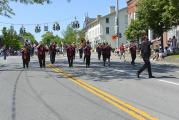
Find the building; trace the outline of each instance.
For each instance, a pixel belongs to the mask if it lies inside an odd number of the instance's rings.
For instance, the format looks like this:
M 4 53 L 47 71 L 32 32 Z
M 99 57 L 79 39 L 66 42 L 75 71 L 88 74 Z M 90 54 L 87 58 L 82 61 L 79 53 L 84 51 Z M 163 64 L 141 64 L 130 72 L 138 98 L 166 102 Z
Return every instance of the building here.
M 119 47 L 118 46 L 118 41 L 116 40 L 112 40 L 112 36 L 117 32 L 115 30 L 116 26 L 115 21 L 116 13 L 115 8 L 116 7 L 112 6 L 110 8 L 109 14 L 105 15 L 106 16 L 96 15 L 98 16 L 94 19 L 90 19 L 88 16 L 85 18 L 84 25 L 85 35 L 85 39 L 90 41 L 93 48 L 95 48 L 98 43 L 108 42 L 113 48 Z M 120 38 L 119 43 L 125 43 L 127 42 L 126 38 L 124 34 L 126 29 L 127 29 L 128 24 L 127 7 L 126 8 L 120 9 L 119 12 L 119 32 L 120 32 L 122 37 Z
M 136 19 L 136 14 L 137 4 L 137 0 L 126 0 L 127 4 L 128 18 L 128 23 L 129 25 L 132 19 Z M 176 36 L 178 44 L 178 49 L 179 47 L 179 26 L 175 27 L 174 27 L 170 30 L 169 31 L 164 33 L 163 36 L 163 44 L 165 48 L 167 45 L 167 41 L 174 36 Z M 149 40 L 153 39 L 153 33 L 150 29 L 148 32 L 148 34 Z
M 127 4 L 128 20 L 128 24 L 130 24 L 131 20 L 136 18 L 136 9 L 137 5 L 136 7 L 137 3 L 137 0 L 126 0 Z

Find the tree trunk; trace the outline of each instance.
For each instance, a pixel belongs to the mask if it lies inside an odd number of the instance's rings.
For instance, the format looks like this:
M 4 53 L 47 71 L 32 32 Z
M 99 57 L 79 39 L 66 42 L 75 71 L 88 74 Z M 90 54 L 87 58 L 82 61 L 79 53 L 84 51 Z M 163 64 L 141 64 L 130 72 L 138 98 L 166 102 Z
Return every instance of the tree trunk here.
M 139 43 L 139 36 L 137 36 L 137 44 L 138 50 L 140 46 Z
M 163 38 L 163 33 L 161 36 L 161 45 L 162 51 L 164 51 Z
M 159 33 L 159 34 L 161 38 L 161 45 L 162 53 L 164 51 L 163 38 L 163 34 L 164 32 L 162 28 L 161 29 Z

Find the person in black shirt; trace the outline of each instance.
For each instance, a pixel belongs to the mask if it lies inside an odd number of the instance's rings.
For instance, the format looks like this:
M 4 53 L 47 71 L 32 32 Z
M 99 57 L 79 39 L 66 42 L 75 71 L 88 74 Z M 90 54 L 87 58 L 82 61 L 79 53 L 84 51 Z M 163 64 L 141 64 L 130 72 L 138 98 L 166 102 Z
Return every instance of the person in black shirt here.
M 146 35 L 147 34 L 145 34 L 142 39 L 141 48 L 141 55 L 143 59 L 144 63 L 144 64 L 140 70 L 138 71 L 137 72 L 137 77 L 139 78 L 140 73 L 142 73 L 147 67 L 148 71 L 149 78 L 155 78 L 152 74 L 150 61 L 151 51 L 150 45 L 155 41 L 157 40 L 149 41 L 148 39 Z

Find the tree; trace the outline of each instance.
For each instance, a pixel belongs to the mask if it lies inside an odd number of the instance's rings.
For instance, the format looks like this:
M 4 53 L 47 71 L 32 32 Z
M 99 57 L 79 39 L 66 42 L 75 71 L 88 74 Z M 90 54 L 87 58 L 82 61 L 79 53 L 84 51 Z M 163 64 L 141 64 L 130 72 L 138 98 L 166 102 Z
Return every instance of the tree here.
M 85 37 L 85 33 L 84 30 L 79 30 L 78 33 L 79 36 L 78 43 L 82 42 L 82 39 L 83 41 Z
M 52 32 L 46 32 L 46 33 L 42 35 L 42 42 L 48 45 L 50 45 L 51 42 L 56 42 L 57 44 L 61 44 L 62 39 L 58 36 L 56 35 L 55 37 Z
M 35 38 L 33 34 L 32 36 L 32 34 L 28 32 L 28 33 L 23 34 L 22 36 L 24 40 L 28 40 L 26 39 L 30 40 L 30 41 L 33 45 L 35 42 Z
M 64 32 L 63 31 L 64 43 L 65 43 L 69 44 L 73 42 L 76 42 L 76 37 L 77 37 L 76 33 L 77 33 L 69 24 Z
M 162 38 L 161 44 L 163 49 L 163 34 L 166 30 L 167 31 L 173 27 L 171 26 L 175 26 L 179 24 L 179 4 L 178 0 L 138 0 L 137 7 L 137 17 L 139 20 L 140 21 L 148 26 L 148 28 L 152 29 L 156 35 L 161 36 Z
M 19 38 L 16 32 L 17 31 L 12 31 L 8 29 L 4 28 L 3 29 L 2 33 L 3 39 L 3 45 L 7 47 L 5 48 L 11 48 L 17 50 L 21 48 L 21 44 L 18 39 Z
M 0 15 L 5 15 L 3 16 L 11 17 L 11 15 L 15 15 L 15 13 L 14 13 L 12 8 L 9 6 L 9 2 L 19 2 L 25 4 L 42 4 L 46 3 L 49 4 L 50 2 L 50 0 L 0 0 Z
M 139 42 L 139 38 L 141 37 L 142 33 L 146 31 L 145 27 L 146 29 L 146 26 L 145 25 L 141 23 L 138 19 L 134 19 L 136 20 L 131 20 L 131 22 L 128 28 L 125 32 L 125 34 L 126 38 L 130 41 L 133 40 L 137 40 L 138 44 Z

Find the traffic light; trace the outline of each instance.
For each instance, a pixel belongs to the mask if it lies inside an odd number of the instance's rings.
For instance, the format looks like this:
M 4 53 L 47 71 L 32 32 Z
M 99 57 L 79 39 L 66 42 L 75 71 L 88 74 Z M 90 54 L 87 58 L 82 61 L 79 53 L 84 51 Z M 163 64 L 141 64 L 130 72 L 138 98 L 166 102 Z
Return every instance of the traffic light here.
M 14 32 L 14 26 L 11 25 L 10 27 L 10 31 L 13 32 Z
M 122 34 L 120 32 L 119 34 L 119 38 L 122 38 Z
M 77 28 L 81 27 L 80 26 L 79 22 L 78 24 L 77 22 Z
M 56 24 L 53 24 L 53 29 L 55 32 L 56 28 Z
M 23 34 L 24 33 L 23 28 L 22 26 L 20 29 L 20 34 Z
M 35 32 L 38 33 L 37 26 L 35 28 Z
M 23 29 L 23 34 L 26 33 L 26 28 Z
M 38 26 L 38 32 L 41 32 L 41 28 L 42 27 Z
M 60 26 L 57 22 L 56 24 L 56 29 L 57 31 L 60 30 Z
M 35 32 L 37 33 L 41 32 L 41 28 L 38 24 L 35 28 Z
M 6 31 L 8 29 L 5 27 L 3 27 L 3 31 Z
M 44 26 L 44 31 L 48 31 L 48 26 L 46 26 L 48 25 Z

